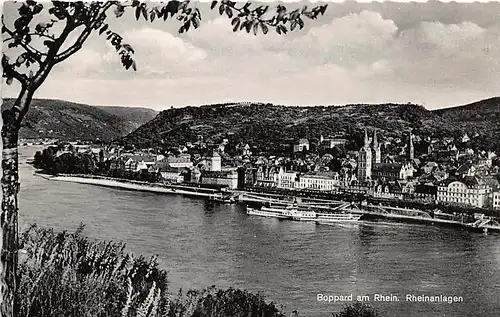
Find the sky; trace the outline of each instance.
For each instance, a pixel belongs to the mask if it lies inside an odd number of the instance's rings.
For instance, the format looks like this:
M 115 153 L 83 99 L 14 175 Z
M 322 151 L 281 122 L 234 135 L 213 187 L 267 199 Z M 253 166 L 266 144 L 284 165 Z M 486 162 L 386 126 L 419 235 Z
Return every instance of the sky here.
M 208 3 L 197 3 L 203 18 L 200 28 L 181 35 L 177 31 L 180 25 L 176 20 L 148 22 L 135 20 L 132 12 L 127 12 L 121 19 L 109 18 L 110 28 L 122 35 L 125 41 L 134 48 L 138 68 L 136 72 L 124 70 L 116 53 L 100 35 L 93 34 L 78 53 L 56 67 L 36 94 L 36 98 L 60 99 L 95 105 L 131 106 L 152 108 L 158 110 L 191 105 L 245 101 L 268 102 L 287 105 L 338 105 L 362 103 L 416 103 L 432 109 L 456 106 L 499 95 L 500 77 L 500 4 L 496 2 L 482 3 L 444 3 L 435 1 L 424 3 L 400 3 L 386 2 L 362 3 L 348 1 L 341 3 L 329 3 L 326 14 L 315 21 L 307 20 L 304 29 L 284 36 L 272 32 L 257 36 L 232 31 L 231 20 L 209 9 Z M 2 92 L 3 97 L 15 97 L 20 86 L 3 84 Z M 290 9 L 320 4 L 301 1 L 284 3 Z M 6 19 L 14 17 L 13 3 L 5 3 L 3 8 Z M 270 2 L 270 7 L 276 6 L 278 2 Z

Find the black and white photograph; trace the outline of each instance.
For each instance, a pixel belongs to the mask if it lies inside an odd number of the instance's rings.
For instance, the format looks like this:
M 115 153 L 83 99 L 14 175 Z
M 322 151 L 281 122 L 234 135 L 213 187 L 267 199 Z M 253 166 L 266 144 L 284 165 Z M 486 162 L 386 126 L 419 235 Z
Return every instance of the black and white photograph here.
M 0 317 L 499 317 L 500 309 L 500 2 L 280 1 L 182 1 L 7 1 L 2 1 L 2 58 L 0 266 Z

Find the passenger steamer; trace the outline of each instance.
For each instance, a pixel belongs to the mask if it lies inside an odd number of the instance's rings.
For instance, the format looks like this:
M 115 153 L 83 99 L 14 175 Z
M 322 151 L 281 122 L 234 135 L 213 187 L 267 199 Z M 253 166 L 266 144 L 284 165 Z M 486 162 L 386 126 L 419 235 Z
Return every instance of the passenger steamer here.
M 259 209 L 247 207 L 247 214 L 250 215 L 254 215 L 259 216 L 277 218 L 282 219 L 286 219 L 289 217 L 283 213 L 285 209 L 281 208 L 265 207 L 261 207 L 261 209 Z
M 317 217 L 317 222 L 320 224 L 337 223 L 354 222 L 358 222 L 362 216 L 363 215 L 358 215 L 350 213 L 334 213 L 330 214 L 318 214 Z
M 315 220 L 316 214 L 313 212 L 305 212 L 298 209 L 298 205 L 295 203 L 287 206 L 286 208 L 269 206 L 263 206 L 259 209 L 247 207 L 247 215 L 253 215 L 283 219 L 296 220 L 303 220 L 300 218 L 314 218 Z
M 309 210 L 299 209 L 297 204 L 296 203 L 289 205 L 285 208 L 277 207 L 269 207 L 263 206 L 259 209 L 247 207 L 247 215 L 253 215 L 298 221 L 312 221 L 320 223 L 354 222 L 357 222 L 361 217 L 361 215 L 354 215 L 350 213 L 316 213 L 315 211 Z

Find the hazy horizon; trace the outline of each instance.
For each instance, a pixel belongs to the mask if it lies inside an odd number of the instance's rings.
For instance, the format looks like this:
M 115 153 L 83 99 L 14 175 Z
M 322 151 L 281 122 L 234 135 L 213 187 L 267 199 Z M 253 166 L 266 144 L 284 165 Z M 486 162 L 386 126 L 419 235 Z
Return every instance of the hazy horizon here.
M 216 102 L 204 104 L 191 104 L 174 106 L 170 106 L 163 108 L 154 108 L 146 106 L 123 105 L 115 104 L 90 104 L 82 102 L 63 99 L 55 98 L 46 98 L 36 97 L 33 99 L 50 100 L 55 100 L 64 102 L 68 102 L 76 104 L 81 104 L 96 107 L 122 107 L 129 108 L 146 109 L 153 110 L 159 112 L 173 108 L 197 107 L 231 103 L 238 104 L 248 103 L 249 102 L 255 104 L 264 103 L 269 103 L 271 102 L 259 101 L 228 101 Z M 355 105 L 369 105 L 392 104 L 400 104 L 404 105 L 409 103 L 402 103 L 383 102 L 379 103 L 359 103 L 337 104 L 315 104 L 311 105 L 305 104 L 283 104 L 271 103 L 275 106 L 281 106 L 292 107 L 296 106 L 303 107 L 313 107 L 317 106 L 334 107 L 339 107 Z M 428 110 L 433 111 L 442 109 L 453 108 L 457 107 L 466 106 L 473 103 L 495 98 L 500 98 L 500 96 L 493 96 L 478 100 L 465 104 L 458 104 L 440 108 L 430 109 L 424 105 L 420 104 L 410 103 L 422 106 Z M 2 98 L 12 98 L 14 97 L 5 96 Z
M 220 103 L 252 101 L 288 105 L 338 105 L 355 104 L 410 103 L 422 105 L 430 110 L 458 106 L 497 96 L 500 83 L 500 47 L 500 21 L 497 17 L 500 7 L 500 3 L 444 3 L 433 1 L 425 3 L 360 3 L 350 1 L 341 3 L 330 3 L 325 15 L 314 21 L 307 20 L 304 29 L 281 36 L 271 31 L 266 35 L 253 36 L 242 32 L 233 33 L 230 20 L 209 9 L 209 3 L 197 3 L 203 18 L 200 28 L 181 35 L 176 32 L 180 24 L 175 20 L 148 22 L 135 20 L 132 12 L 127 12 L 121 19 L 109 18 L 110 28 L 119 33 L 135 49 L 138 72 L 126 71 L 121 67 L 118 56 L 98 34 L 93 34 L 81 50 L 61 65 L 56 66 L 52 73 L 36 94 L 34 98 L 57 99 L 99 106 L 125 106 L 149 108 L 155 110 Z M 16 4 L 7 1 L 3 6 L 7 24 L 11 22 Z M 19 88 L 16 84 L 9 86 L 3 84 L 3 97 L 15 97 Z M 300 8 L 303 4 L 318 5 L 322 2 L 309 3 L 303 1 L 299 3 L 286 2 L 288 8 Z M 266 3 L 274 6 L 278 3 Z

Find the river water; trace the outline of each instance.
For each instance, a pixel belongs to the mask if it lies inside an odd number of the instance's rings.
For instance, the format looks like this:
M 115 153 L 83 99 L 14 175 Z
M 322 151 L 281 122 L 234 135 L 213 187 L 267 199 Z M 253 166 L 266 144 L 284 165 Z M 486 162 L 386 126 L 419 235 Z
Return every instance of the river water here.
M 176 293 L 179 288 L 203 288 L 209 286 L 243 288 L 253 292 L 262 291 L 268 299 L 283 305 L 286 312 L 297 309 L 301 316 L 331 316 L 331 312 L 341 310 L 342 303 L 317 302 L 317 294 L 338 295 L 369 295 L 371 304 L 387 317 L 430 317 L 443 316 L 458 317 L 467 316 L 500 317 L 500 235 L 471 233 L 458 230 L 415 225 L 370 224 L 339 226 L 318 225 L 247 216 L 242 205 L 211 205 L 202 200 L 173 195 L 160 195 L 48 180 L 33 175 L 33 167 L 21 163 L 20 224 L 21 230 L 31 223 L 74 231 L 82 221 L 86 225 L 85 234 L 98 239 L 124 241 L 131 252 L 148 256 L 158 253 L 161 266 L 170 272 L 171 292 Z M 426 303 L 405 301 L 405 294 L 463 296 L 463 303 Z M 395 295 L 400 302 L 374 302 L 374 294 Z M 33 157 L 36 147 L 21 147 L 21 162 Z

